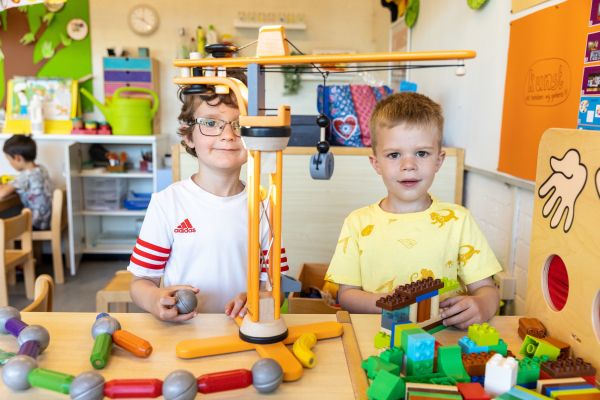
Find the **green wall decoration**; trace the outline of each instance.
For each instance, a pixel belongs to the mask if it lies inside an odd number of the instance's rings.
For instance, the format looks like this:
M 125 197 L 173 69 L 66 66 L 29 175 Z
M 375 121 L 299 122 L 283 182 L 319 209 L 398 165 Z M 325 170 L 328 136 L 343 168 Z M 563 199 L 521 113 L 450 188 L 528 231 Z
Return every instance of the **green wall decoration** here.
M 0 14 L 0 101 L 4 104 L 6 100 L 6 82 L 14 76 L 26 76 L 70 78 L 78 80 L 92 74 L 91 39 L 89 34 L 82 40 L 71 40 L 67 34 L 67 23 L 74 18 L 79 18 L 83 20 L 89 25 L 89 0 L 68 0 L 62 8 L 55 12 L 49 11 L 44 4 L 39 4 L 4 10 Z M 82 105 L 84 110 L 92 110 L 93 106 L 89 101 L 83 100 Z M 91 91 L 93 83 L 89 80 L 81 85 Z

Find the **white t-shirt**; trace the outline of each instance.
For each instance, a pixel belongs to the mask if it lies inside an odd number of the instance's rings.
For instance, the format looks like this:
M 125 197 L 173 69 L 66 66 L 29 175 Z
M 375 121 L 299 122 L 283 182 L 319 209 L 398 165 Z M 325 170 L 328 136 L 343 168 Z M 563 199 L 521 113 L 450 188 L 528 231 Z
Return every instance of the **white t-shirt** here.
M 153 194 L 137 241 L 132 254 L 128 268 L 134 275 L 141 277 L 163 278 L 163 287 L 186 284 L 199 288 L 197 311 L 209 313 L 223 313 L 226 303 L 238 294 L 247 290 L 248 209 L 246 189 L 236 195 L 228 197 L 219 197 L 203 190 L 189 178 L 171 185 L 163 191 Z M 268 223 L 261 223 L 261 253 L 265 253 L 268 248 L 270 239 Z M 281 248 L 281 272 L 287 271 L 288 267 L 285 249 Z M 265 280 L 267 263 L 262 262 L 261 278 Z

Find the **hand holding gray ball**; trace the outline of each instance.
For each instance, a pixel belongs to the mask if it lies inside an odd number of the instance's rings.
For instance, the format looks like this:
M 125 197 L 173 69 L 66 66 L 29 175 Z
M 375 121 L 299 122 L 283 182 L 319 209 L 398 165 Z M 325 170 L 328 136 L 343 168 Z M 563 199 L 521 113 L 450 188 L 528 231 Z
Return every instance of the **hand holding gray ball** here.
M 187 289 L 180 289 L 175 292 L 176 303 L 176 307 L 179 314 L 187 314 L 195 311 L 198 303 L 197 300 L 196 295 L 193 290 Z

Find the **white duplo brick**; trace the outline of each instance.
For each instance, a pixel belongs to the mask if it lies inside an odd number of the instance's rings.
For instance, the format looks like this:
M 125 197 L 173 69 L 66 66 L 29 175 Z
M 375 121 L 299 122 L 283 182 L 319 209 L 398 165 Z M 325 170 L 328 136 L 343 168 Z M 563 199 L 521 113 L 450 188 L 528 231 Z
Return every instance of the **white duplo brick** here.
M 496 354 L 486 363 L 485 376 L 485 391 L 489 394 L 495 397 L 509 391 L 516 384 L 518 368 L 518 363 L 515 358 L 511 357 L 504 358 L 501 354 Z

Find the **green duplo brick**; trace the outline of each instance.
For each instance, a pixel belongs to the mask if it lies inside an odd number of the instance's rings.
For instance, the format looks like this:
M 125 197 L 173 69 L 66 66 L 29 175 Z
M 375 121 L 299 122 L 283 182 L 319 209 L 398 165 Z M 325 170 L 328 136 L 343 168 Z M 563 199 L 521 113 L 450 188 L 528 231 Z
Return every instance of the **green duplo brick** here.
M 426 333 L 422 328 L 416 328 L 414 329 L 408 329 L 402 330 L 401 334 L 400 345 L 395 347 L 400 347 L 404 352 L 406 354 L 408 349 L 407 348 L 408 336 L 413 334 Z M 395 336 L 395 343 L 396 341 L 396 337 L 398 336 Z
M 389 373 L 388 371 L 382 370 L 377 375 L 366 392 L 369 400 L 389 400 L 404 399 L 405 391 L 405 383 L 403 379 L 396 375 Z
M 405 324 L 398 324 L 393 327 L 394 331 L 394 339 L 393 346 L 396 347 L 401 348 L 402 334 L 404 330 L 416 329 L 420 329 L 417 324 L 412 323 L 409 323 Z
M 390 347 L 390 342 L 391 340 L 390 335 L 384 334 L 386 333 L 379 331 L 376 335 L 374 339 L 374 346 L 376 349 L 380 349 Z
M 500 338 L 498 344 L 492 346 L 488 346 L 488 351 L 494 351 L 506 357 L 508 349 L 507 344 L 501 339 Z
M 408 358 L 407 357 L 407 362 L 406 375 L 416 375 L 431 374 L 433 371 L 433 360 L 414 361 Z
M 367 359 L 362 361 L 361 366 L 366 373 L 369 379 L 374 379 L 379 371 L 384 370 L 389 372 L 394 375 L 399 376 L 400 372 L 400 366 L 384 361 L 376 356 L 371 356 Z
M 388 349 L 380 354 L 379 356 L 383 361 L 397 365 L 401 368 L 403 361 L 403 353 L 401 349 L 397 348 L 390 348 L 392 349 Z

